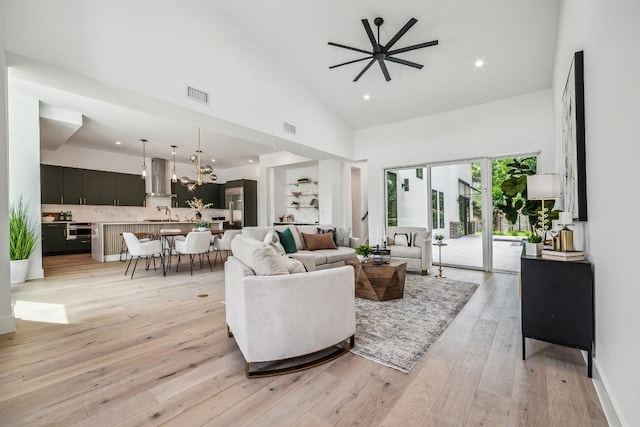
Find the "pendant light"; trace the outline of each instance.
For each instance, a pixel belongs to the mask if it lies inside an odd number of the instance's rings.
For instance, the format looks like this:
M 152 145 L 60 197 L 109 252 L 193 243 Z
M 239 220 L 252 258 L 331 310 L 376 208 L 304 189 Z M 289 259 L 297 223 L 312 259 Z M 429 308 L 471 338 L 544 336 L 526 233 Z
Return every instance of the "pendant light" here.
M 141 170 L 141 175 L 143 179 L 146 179 L 147 175 L 146 158 L 146 142 L 149 142 L 145 139 L 141 139 L 142 144 L 143 148 L 143 162 Z
M 171 181 L 175 184 L 178 180 L 176 168 L 176 150 L 177 146 L 175 145 L 171 145 L 172 149 L 173 161 L 173 165 Z
M 180 177 L 180 183 L 185 186 L 192 192 L 196 187 L 205 183 L 204 178 L 208 178 L 214 181 L 217 180 L 217 176 L 213 172 L 213 167 L 207 164 L 201 165 L 202 154 L 200 140 L 200 129 L 198 126 L 197 131 L 197 147 L 196 154 L 190 155 L 190 160 L 195 166 L 196 179 L 192 179 L 187 176 Z

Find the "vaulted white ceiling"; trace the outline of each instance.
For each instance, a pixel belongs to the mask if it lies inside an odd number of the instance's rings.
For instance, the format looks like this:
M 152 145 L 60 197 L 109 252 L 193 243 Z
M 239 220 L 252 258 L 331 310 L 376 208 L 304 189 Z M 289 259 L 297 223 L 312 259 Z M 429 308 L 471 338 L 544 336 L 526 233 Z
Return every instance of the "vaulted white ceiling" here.
M 230 1 L 214 0 L 215 10 L 223 14 L 278 66 L 355 130 L 376 126 L 520 95 L 550 88 L 558 20 L 559 0 L 401 0 L 393 2 L 380 0 L 271 0 Z M 179 159 L 185 160 L 195 146 L 195 128 L 182 121 L 173 121 L 119 105 L 113 105 L 76 93 L 25 84 L 22 89 L 39 97 L 48 107 L 67 109 L 83 116 L 83 125 L 74 133 L 71 127 L 52 129 L 47 120 L 43 121 L 43 138 L 56 137 L 47 145 L 54 147 L 63 135 L 70 135 L 65 144 L 84 146 L 90 141 L 92 148 L 138 155 L 139 147 L 135 142 L 141 137 L 158 142 L 149 154 L 167 158 L 169 144 L 178 144 Z M 396 57 L 425 65 L 422 70 L 387 62 L 392 81 L 386 82 L 380 69 L 375 63 L 357 83 L 352 81 L 368 61 L 364 61 L 330 70 L 329 66 L 364 57 L 359 53 L 327 45 L 330 41 L 367 50 L 372 48 L 360 19 L 367 18 L 374 29 L 373 21 L 377 16 L 385 19 L 380 31 L 380 43 L 384 44 L 412 17 L 418 21 L 393 47 L 398 48 L 437 39 L 439 45 L 400 54 Z M 210 155 L 216 158 L 217 167 L 233 167 L 247 164 L 247 160 L 282 148 L 206 129 L 202 137 Z M 116 148 L 114 140 L 125 140 L 129 146 Z M 482 58 L 486 65 L 477 69 L 473 62 Z M 226 57 L 215 57 L 216 61 L 226 61 Z M 368 93 L 371 100 L 362 99 Z
M 217 5 L 278 62 L 356 130 L 520 95 L 551 87 L 558 18 L 559 0 L 399 0 L 333 0 L 315 1 L 281 0 L 275 1 L 246 0 L 242 1 L 219 1 Z M 360 62 L 330 70 L 329 66 L 360 58 L 367 55 L 328 45 L 329 41 L 371 51 L 371 45 L 360 19 L 367 18 L 376 33 L 373 21 L 377 16 L 385 19 L 380 31 L 380 44 L 385 44 L 412 17 L 419 21 L 394 45 L 394 49 L 438 39 L 439 45 L 400 54 L 396 57 L 425 65 L 422 70 L 387 62 L 392 81 L 386 82 L 378 65 L 373 65 L 357 83 L 352 81 L 368 62 Z M 485 65 L 479 70 L 473 65 L 477 59 L 484 59 Z M 370 94 L 370 101 L 363 100 L 364 94 Z

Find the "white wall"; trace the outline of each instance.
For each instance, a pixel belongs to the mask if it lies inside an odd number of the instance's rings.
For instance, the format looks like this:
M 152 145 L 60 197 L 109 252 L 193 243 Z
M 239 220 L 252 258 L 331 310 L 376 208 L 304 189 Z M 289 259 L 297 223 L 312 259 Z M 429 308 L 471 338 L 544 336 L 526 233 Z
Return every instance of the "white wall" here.
M 4 44 L 4 32 L 0 30 L 0 242 L 9 242 L 9 205 L 8 182 L 8 147 L 7 124 L 7 97 L 8 89 Z M 15 331 L 15 322 L 11 302 L 10 268 L 9 244 L 0 244 L 0 334 Z M 4 24 L 4 4 L 0 1 L 0 23 Z
M 640 50 L 637 42 L 640 38 L 640 3 L 636 0 L 565 0 L 562 5 L 553 83 L 554 117 L 560 118 L 561 109 L 560 102 L 573 53 L 584 49 L 585 69 L 586 155 L 587 179 L 588 221 L 585 228 L 585 247 L 594 266 L 595 279 L 596 339 L 594 364 L 598 374 L 595 383 L 600 392 L 605 388 L 623 426 L 640 426 L 640 365 L 638 361 L 640 346 L 638 327 L 640 323 L 640 290 L 637 277 L 637 243 L 640 239 L 640 232 L 635 223 L 635 216 L 640 210 L 640 199 L 636 194 L 640 184 L 640 175 L 636 174 L 640 150 L 638 119 L 640 115 L 640 80 L 637 73 L 640 68 Z M 557 119 L 555 126 L 556 153 L 560 153 L 560 123 Z M 611 226 L 615 223 L 614 213 L 623 214 L 628 220 L 621 223 L 612 231 Z
M 41 228 L 40 187 L 40 144 L 39 121 L 39 99 L 14 93 L 10 91 L 8 99 L 8 124 L 9 140 L 8 149 L 9 171 L 9 197 L 10 203 L 15 203 L 21 198 L 24 203 L 28 203 L 29 207 L 28 213 L 31 221 L 35 224 L 38 235 L 38 242 Z M 30 258 L 27 280 L 45 277 L 42 266 L 41 247 L 36 249 Z
M 116 0 L 106 3 L 99 0 L 73 0 L 44 2 L 36 0 L 6 0 L 6 47 L 9 51 L 86 76 L 97 81 L 111 84 L 147 95 L 236 124 L 347 158 L 353 157 L 353 133 L 347 125 L 292 77 L 286 69 L 280 67 L 237 27 L 233 21 L 221 13 L 215 2 L 196 0 L 177 2 L 170 0 Z M 211 105 L 201 105 L 185 99 L 186 84 L 210 93 Z M 296 125 L 297 136 L 283 133 L 284 121 Z
M 384 228 L 384 168 L 420 165 L 428 163 L 475 158 L 486 156 L 503 156 L 540 151 L 541 168 L 553 168 L 554 162 L 553 139 L 553 122 L 551 89 L 517 97 L 383 126 L 356 131 L 355 157 L 368 160 L 369 190 L 369 230 Z

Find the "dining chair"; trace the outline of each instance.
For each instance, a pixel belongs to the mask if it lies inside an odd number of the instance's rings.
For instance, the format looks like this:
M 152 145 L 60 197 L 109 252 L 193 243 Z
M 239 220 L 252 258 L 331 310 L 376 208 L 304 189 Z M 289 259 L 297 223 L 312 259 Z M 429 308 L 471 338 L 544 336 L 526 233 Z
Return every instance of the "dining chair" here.
M 153 260 L 154 270 L 156 270 L 155 260 L 157 255 L 160 259 L 163 272 L 163 275 L 165 275 L 164 255 L 163 251 L 162 244 L 159 240 L 154 240 L 140 241 L 135 234 L 128 232 L 123 232 L 123 238 L 131 255 L 125 274 L 126 276 L 130 267 L 131 262 L 135 256 L 136 260 L 131 275 L 132 280 L 138 263 L 140 258 L 145 258 L 146 262 L 146 270 L 149 269 L 151 261 Z
M 182 255 L 189 255 L 191 272 L 191 276 L 193 273 L 194 256 L 199 254 L 200 266 L 202 269 L 202 261 L 203 255 L 206 255 L 211 271 L 213 271 L 209 256 L 210 240 L 212 234 L 208 231 L 201 232 L 199 231 L 192 231 L 187 234 L 185 240 L 177 240 L 174 242 L 176 251 L 178 255 L 178 262 L 176 268 L 176 272 L 178 271 Z
M 216 265 L 217 258 L 220 257 L 221 262 L 223 261 L 222 256 L 222 252 L 225 251 L 225 260 L 231 251 L 231 242 L 236 236 L 241 234 L 243 232 L 240 230 L 226 230 L 221 237 L 214 236 L 212 243 L 213 248 L 215 252 L 214 257 L 214 265 Z

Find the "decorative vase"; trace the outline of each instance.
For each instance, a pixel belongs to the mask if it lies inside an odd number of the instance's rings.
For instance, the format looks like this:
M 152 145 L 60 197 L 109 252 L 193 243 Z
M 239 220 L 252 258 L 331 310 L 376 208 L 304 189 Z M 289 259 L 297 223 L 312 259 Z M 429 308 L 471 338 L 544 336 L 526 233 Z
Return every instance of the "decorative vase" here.
M 357 253 L 357 257 L 359 261 L 359 262 L 363 263 L 367 263 L 369 259 L 369 257 L 368 255 L 366 256 L 358 254 Z
M 202 227 L 196 227 L 192 229 L 194 230 L 192 231 L 208 231 L 209 229 L 210 228 Z
M 19 284 L 25 282 L 28 274 L 29 266 L 29 259 L 24 260 L 10 260 L 10 282 L 13 286 L 13 284 Z
M 537 243 L 533 243 L 527 242 L 525 245 L 525 254 L 529 256 L 540 256 L 541 252 L 543 248 L 543 243 L 541 242 Z

